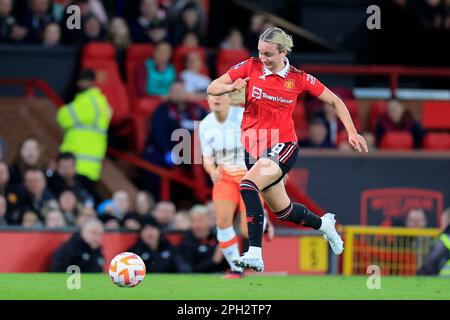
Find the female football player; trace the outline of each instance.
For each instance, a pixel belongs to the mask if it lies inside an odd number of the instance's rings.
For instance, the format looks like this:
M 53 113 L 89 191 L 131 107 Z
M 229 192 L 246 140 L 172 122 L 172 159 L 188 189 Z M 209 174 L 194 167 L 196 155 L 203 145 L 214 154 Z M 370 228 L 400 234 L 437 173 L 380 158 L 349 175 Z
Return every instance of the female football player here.
M 240 182 L 247 172 L 244 159 L 245 155 L 244 149 L 240 141 L 242 116 L 244 111 L 242 107 L 230 105 L 230 97 L 227 93 L 220 96 L 208 96 L 208 104 L 212 112 L 201 121 L 199 127 L 199 135 L 203 158 L 203 165 L 213 182 L 213 201 L 219 245 L 231 269 L 231 273 L 224 278 L 240 278 L 243 274 L 243 269 L 234 265 L 232 260 L 239 257 L 238 240 L 233 225 L 236 210 L 240 213 L 240 229 L 243 236 L 247 239 L 247 226 L 244 203 L 240 194 Z M 273 236 L 270 222 L 267 217 L 265 221 L 268 227 L 268 239 Z
M 293 48 L 293 39 L 278 27 L 270 27 L 261 34 L 258 44 L 259 57 L 246 60 L 233 67 L 226 73 L 211 83 L 207 90 L 209 95 L 218 95 L 246 88 L 246 97 L 245 110 L 241 127 L 241 140 L 246 152 L 246 165 L 249 170 L 241 181 L 240 190 L 246 209 L 249 238 L 249 250 L 240 257 L 232 260 L 236 266 L 260 271 L 264 270 L 261 247 L 263 230 L 263 208 L 257 194 L 261 193 L 264 200 L 280 220 L 289 221 L 319 230 L 330 245 L 336 255 L 341 254 L 343 250 L 343 241 L 336 231 L 334 214 L 329 213 L 319 217 L 302 204 L 292 203 L 285 190 L 283 178 L 294 165 L 299 151 L 292 115 L 299 94 L 306 92 L 335 107 L 338 116 L 346 128 L 350 145 L 358 151 L 368 151 L 366 141 L 356 130 L 347 108 L 342 100 L 321 83 L 318 79 L 290 65 L 287 55 Z

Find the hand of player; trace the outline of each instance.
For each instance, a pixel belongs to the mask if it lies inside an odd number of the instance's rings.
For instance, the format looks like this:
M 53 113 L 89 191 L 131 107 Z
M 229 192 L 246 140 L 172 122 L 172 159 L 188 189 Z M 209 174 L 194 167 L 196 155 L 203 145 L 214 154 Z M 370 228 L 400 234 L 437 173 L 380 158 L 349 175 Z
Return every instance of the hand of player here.
M 224 257 L 221 248 L 218 246 L 217 246 L 213 255 L 212 260 L 215 264 L 217 264 L 221 263 Z
M 358 134 L 359 133 L 355 133 L 353 134 L 349 134 L 348 140 L 350 145 L 355 149 L 362 153 L 363 149 L 365 152 L 368 152 L 368 149 L 367 144 L 364 137 Z
M 247 86 L 248 80 L 249 82 L 250 77 L 248 77 L 244 79 L 239 78 L 235 80 L 231 86 L 231 92 L 234 91 L 243 89 Z

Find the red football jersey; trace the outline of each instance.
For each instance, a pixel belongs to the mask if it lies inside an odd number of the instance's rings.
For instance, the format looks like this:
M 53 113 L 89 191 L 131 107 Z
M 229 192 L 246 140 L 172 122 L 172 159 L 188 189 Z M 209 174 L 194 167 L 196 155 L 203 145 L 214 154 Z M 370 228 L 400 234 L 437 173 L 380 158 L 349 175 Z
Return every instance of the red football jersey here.
M 297 140 L 292 114 L 297 104 L 297 98 L 301 93 L 306 92 L 317 97 L 321 95 L 325 87 L 318 79 L 290 65 L 286 57 L 286 66 L 275 75 L 264 67 L 259 58 L 250 58 L 230 68 L 227 73 L 234 83 L 235 79 L 250 77 L 246 90 L 246 97 L 245 110 L 241 127 L 242 131 L 241 138 L 242 144 L 252 157 L 257 158 L 268 148 L 279 143 L 283 143 Z

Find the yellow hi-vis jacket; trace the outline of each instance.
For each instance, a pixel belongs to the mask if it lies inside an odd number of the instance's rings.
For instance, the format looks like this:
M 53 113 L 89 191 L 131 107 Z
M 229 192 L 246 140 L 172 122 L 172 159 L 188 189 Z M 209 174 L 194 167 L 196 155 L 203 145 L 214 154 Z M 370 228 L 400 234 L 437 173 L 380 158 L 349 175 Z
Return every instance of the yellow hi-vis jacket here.
M 441 269 L 439 273 L 440 276 L 450 276 L 450 258 L 444 265 Z M 450 251 L 450 236 L 444 233 L 442 233 L 439 238 L 447 249 Z
M 70 152 L 74 154 L 76 158 L 76 173 L 83 175 L 94 181 L 99 181 L 101 174 L 102 164 L 107 148 L 107 132 L 112 115 L 112 111 L 109 105 L 106 97 L 99 88 L 93 87 L 82 92 L 76 95 L 74 100 L 70 103 L 61 107 L 58 111 L 57 116 L 57 121 L 64 132 L 63 142 L 60 147 L 60 152 Z

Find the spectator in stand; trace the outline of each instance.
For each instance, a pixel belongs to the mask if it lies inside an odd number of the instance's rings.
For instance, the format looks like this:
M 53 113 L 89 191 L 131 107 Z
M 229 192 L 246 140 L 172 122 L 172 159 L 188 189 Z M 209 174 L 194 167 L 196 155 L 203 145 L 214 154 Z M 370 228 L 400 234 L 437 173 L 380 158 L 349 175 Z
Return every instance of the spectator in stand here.
M 157 43 L 166 39 L 168 33 L 167 30 L 167 22 L 165 16 L 165 12 L 159 8 L 157 0 L 142 0 L 140 6 L 140 15 L 135 21 L 130 24 L 130 33 L 134 43 Z
M 75 193 L 71 189 L 67 189 L 60 194 L 58 198 L 58 202 L 59 208 L 63 215 L 68 226 L 74 226 L 76 223 L 76 219 L 80 212 L 82 207 L 83 206 L 79 203 Z
M 399 100 L 395 99 L 391 99 L 388 104 L 388 107 L 386 113 L 381 114 L 378 120 L 376 128 L 376 138 L 379 145 L 384 135 L 388 132 L 392 132 L 399 131 L 408 132 L 412 134 L 414 141 L 414 147 L 419 148 L 422 143 L 423 134 L 423 130 L 419 123 L 415 120 L 410 112 L 406 111 L 405 107 Z
M 169 43 L 163 42 L 156 45 L 153 55 L 153 59 L 148 59 L 137 69 L 136 76 L 137 91 L 139 96 L 143 96 L 147 95 L 164 97 L 168 95 L 171 86 L 174 82 L 176 78 L 176 72 L 174 67 L 170 62 L 172 54 L 172 48 Z
M 26 210 L 21 217 L 21 219 L 20 223 L 24 228 L 31 229 L 35 229 L 42 228 L 43 225 L 39 217 L 38 213 L 35 212 L 30 210 Z
M 190 264 L 192 272 L 202 273 L 215 272 L 222 272 L 226 270 L 227 266 L 221 249 L 218 244 L 215 234 L 211 225 L 211 221 L 209 215 L 209 210 L 207 207 L 200 205 L 196 205 L 191 208 L 189 215 L 191 219 L 191 231 L 188 232 L 180 246 L 180 252 L 184 257 L 186 261 Z
M 0 195 L 0 227 L 7 226 L 8 224 L 7 219 L 6 221 L 7 206 L 7 202 L 4 196 L 2 195 Z
M 21 41 L 25 37 L 26 33 L 26 29 L 18 25 L 16 19 L 12 14 L 13 4 L 13 0 L 0 0 L 0 43 L 8 43 Z
M 336 113 L 336 109 L 332 106 L 328 104 L 323 104 L 321 110 L 315 113 L 314 117 L 322 117 L 326 124 L 327 128 L 327 141 L 332 144 L 336 145 L 339 133 L 346 130 L 342 123 L 338 118 Z
M 448 208 L 442 213 L 441 222 L 441 228 L 442 232 L 436 240 L 425 258 L 423 263 L 417 272 L 417 275 L 431 275 L 450 276 L 450 208 Z
M 120 49 L 125 50 L 131 43 L 130 35 L 129 31 L 128 26 L 123 18 L 119 17 L 114 17 L 109 24 L 108 35 L 109 40 L 115 45 L 116 49 Z
M 142 220 L 146 218 L 136 213 L 126 213 L 122 219 L 121 224 L 124 229 L 132 231 L 137 231 L 141 229 L 142 225 Z
M 95 75 L 93 71 L 89 69 L 82 70 L 77 82 L 77 87 L 79 91 L 74 100 L 70 103 L 61 107 L 57 113 L 57 121 L 64 132 L 63 144 L 60 147 L 60 152 L 69 152 L 75 155 L 76 159 L 76 173 L 84 176 L 91 180 L 93 184 L 100 179 L 102 167 L 102 162 L 105 156 L 107 147 L 107 133 L 112 114 L 107 98 L 95 84 Z
M 79 214 L 76 218 L 76 226 L 79 227 L 85 223 L 87 221 L 93 218 L 97 218 L 97 214 L 93 207 L 82 207 Z
M 176 213 L 174 219 L 174 229 L 177 231 L 186 232 L 190 230 L 191 228 L 191 220 L 190 220 L 188 212 L 180 211 Z
M 75 156 L 69 152 L 59 153 L 56 163 L 56 170 L 47 180 L 49 189 L 57 197 L 65 190 L 70 188 L 75 193 L 77 198 L 85 205 L 92 206 L 94 199 L 92 193 L 96 191 L 90 180 L 84 176 L 76 173 L 75 165 L 76 161 Z
M 179 46 L 187 33 L 195 33 L 202 44 L 204 41 L 204 36 L 202 18 L 201 13 L 196 5 L 191 3 L 186 4 L 180 14 L 180 18 L 172 21 L 170 29 L 170 41 L 173 46 Z
M 240 50 L 244 49 L 244 42 L 242 34 L 237 28 L 232 28 L 228 33 L 225 39 L 220 45 L 221 49 L 234 50 Z
M 120 220 L 115 216 L 109 213 L 106 213 L 100 216 L 100 221 L 104 224 L 105 230 L 119 230 L 121 227 Z
M 199 47 L 199 40 L 196 34 L 191 32 L 188 33 L 187 32 L 183 39 L 181 45 L 185 47 L 191 48 L 195 48 Z
M 44 30 L 42 34 L 42 43 L 44 47 L 53 48 L 60 46 L 61 42 L 61 29 L 59 24 L 54 22 L 51 22 L 45 26 Z
M 126 49 L 130 46 L 131 42 L 128 26 L 126 22 L 123 18 L 119 17 L 114 17 L 111 21 L 109 25 L 108 32 L 108 40 L 114 45 L 116 52 L 116 59 L 118 63 L 122 79 L 125 79 L 125 69 Z
M 30 138 L 23 141 L 20 145 L 19 150 L 13 163 L 10 168 L 10 183 L 17 186 L 22 184 L 25 171 L 30 168 L 38 168 L 44 171 L 46 167 L 41 158 L 41 149 L 37 139 Z
M 50 272 L 66 272 L 68 267 L 71 265 L 75 265 L 79 267 L 82 273 L 99 273 L 103 272 L 104 262 L 104 256 L 101 247 L 101 242 L 104 232 L 103 224 L 98 219 L 91 219 L 81 226 L 80 232 L 75 233 L 71 238 L 56 250 L 52 257 Z
M 135 199 L 135 212 L 143 217 L 149 216 L 151 215 L 155 205 L 155 202 L 153 198 L 148 192 L 144 191 L 140 191 L 136 194 Z
M 46 180 L 44 174 L 40 169 L 34 168 L 29 168 L 25 173 L 25 179 L 19 202 L 21 208 L 21 212 L 24 212 L 30 210 L 36 213 L 41 221 L 43 221 L 42 210 L 50 201 L 54 200 L 54 196 L 47 188 Z M 17 223 L 14 220 L 13 223 Z
M 53 12 L 53 4 L 48 0 L 30 0 L 28 8 L 21 18 L 19 18 L 20 24 L 24 26 L 27 30 L 27 34 L 24 40 L 29 43 L 41 43 L 41 36 L 47 24 L 51 23 L 56 21 Z
M 172 85 L 169 95 L 168 101 L 160 105 L 155 111 L 151 120 L 151 128 L 149 132 L 145 148 L 143 152 L 143 158 L 151 163 L 168 168 L 173 167 L 179 156 L 171 151 L 178 142 L 172 141 L 171 137 L 174 130 L 181 129 L 188 130 L 191 134 L 194 130 L 194 121 L 200 121 L 206 115 L 206 111 L 196 103 L 188 102 L 188 95 L 181 82 L 177 82 Z M 157 200 L 159 200 L 160 184 L 160 180 L 159 176 L 147 172 L 145 176 L 147 188 Z M 190 170 L 191 166 L 186 166 L 185 169 Z
M 189 94 L 190 92 L 190 97 L 194 99 L 206 99 L 207 97 L 206 90 L 211 82 L 210 78 L 201 72 L 204 63 L 199 53 L 195 52 L 191 52 L 186 55 L 185 60 L 185 69 L 180 74 L 180 79 L 183 83 L 184 87 Z
M 84 38 L 83 43 L 94 42 L 99 42 L 104 41 L 107 39 L 106 34 L 106 32 L 99 19 L 95 15 L 91 14 L 89 14 L 85 19 L 83 25 Z
M 172 227 L 174 220 L 176 209 L 175 205 L 171 202 L 162 201 L 158 203 L 157 204 L 152 213 L 152 217 L 157 221 L 160 227 L 163 232 L 169 231 Z
M 408 212 L 405 222 L 405 227 L 410 228 L 418 228 L 418 229 L 427 227 L 427 221 L 425 211 L 422 209 L 413 209 Z
M 3 196 L 6 200 L 6 215 L 5 217 L 9 224 L 18 223 L 20 219 L 19 194 L 19 190 L 18 187 L 14 186 L 9 183 L 9 178 L 10 180 L 8 165 L 4 162 L 0 161 L 0 196 Z
M 140 256 L 145 263 L 147 272 L 158 273 L 181 273 L 190 271 L 189 265 L 184 260 L 173 245 L 165 238 L 156 220 L 151 217 L 146 217 L 139 234 L 139 238 L 135 245 L 127 250 L 128 252 L 132 252 Z
M 308 125 L 308 138 L 304 139 L 299 142 L 299 147 L 308 148 L 335 148 L 335 145 L 330 142 L 327 138 L 327 134 L 328 132 L 325 121 L 322 117 L 314 117 Z
M 98 206 L 97 212 L 101 215 L 105 214 L 109 214 L 115 217 L 120 220 L 128 213 L 130 213 L 130 203 L 129 196 L 127 192 L 123 190 L 119 190 L 114 192 L 112 198 L 104 201 Z
M 59 228 L 63 228 L 67 226 L 66 221 L 63 215 L 60 211 L 56 210 L 52 210 L 47 213 L 47 214 L 45 218 L 45 227 L 50 229 Z

